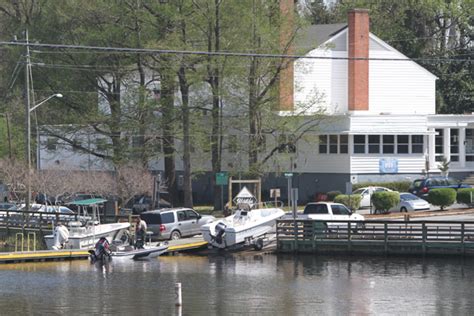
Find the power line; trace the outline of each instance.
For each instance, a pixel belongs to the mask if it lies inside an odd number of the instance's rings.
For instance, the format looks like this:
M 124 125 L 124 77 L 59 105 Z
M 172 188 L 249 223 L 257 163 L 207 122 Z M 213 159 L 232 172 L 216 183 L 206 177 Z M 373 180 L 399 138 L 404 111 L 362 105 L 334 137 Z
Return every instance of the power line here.
M 375 58 L 371 57 L 367 58 L 359 57 L 345 57 L 323 56 L 292 55 L 282 54 L 261 54 L 253 53 L 231 52 L 220 52 L 198 51 L 174 50 L 153 49 L 139 48 L 112 47 L 108 46 L 104 47 L 97 46 L 77 45 L 53 44 L 30 43 L 12 42 L 4 42 L 0 42 L 0 46 L 26 46 L 39 48 L 62 49 L 88 50 L 113 52 L 130 53 L 149 54 L 153 55 L 160 54 L 191 55 L 206 56 L 237 57 L 275 58 L 276 59 L 312 59 L 335 60 L 368 60 L 391 61 L 439 61 L 472 62 L 472 59 L 458 59 L 446 57 L 447 58 L 429 58 L 425 57 L 415 58 Z

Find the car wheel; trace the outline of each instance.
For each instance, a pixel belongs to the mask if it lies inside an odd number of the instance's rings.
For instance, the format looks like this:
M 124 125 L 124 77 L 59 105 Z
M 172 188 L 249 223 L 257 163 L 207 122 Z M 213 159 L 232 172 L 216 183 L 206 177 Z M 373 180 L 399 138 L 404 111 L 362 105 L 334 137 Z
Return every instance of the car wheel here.
M 400 212 L 407 212 L 407 208 L 405 207 L 401 207 Z
M 170 238 L 172 240 L 179 240 L 181 237 L 181 233 L 178 231 L 176 230 L 172 232 Z

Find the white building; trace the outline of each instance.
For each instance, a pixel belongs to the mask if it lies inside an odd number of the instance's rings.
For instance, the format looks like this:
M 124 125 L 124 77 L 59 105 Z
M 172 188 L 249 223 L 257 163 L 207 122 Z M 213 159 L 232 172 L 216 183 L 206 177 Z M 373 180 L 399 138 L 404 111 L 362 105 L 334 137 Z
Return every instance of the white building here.
M 268 175 L 263 184 L 264 190 L 273 187 L 286 187 L 286 180 L 280 172 L 294 172 L 293 186 L 300 188 L 300 201 L 308 200 L 317 192 L 326 192 L 330 190 L 344 190 L 347 182 L 412 180 L 428 173 L 439 173 L 438 164 L 445 157 L 450 163 L 450 175 L 462 179 L 474 171 L 474 115 L 437 115 L 435 109 L 436 76 L 402 54 L 369 31 L 369 18 L 367 10 L 354 10 L 349 13 L 348 24 L 316 25 L 306 28 L 299 35 L 296 45 L 296 50 L 304 53 L 308 58 L 297 59 L 283 74 L 281 82 L 287 87 L 280 86 L 280 94 L 291 92 L 291 96 L 283 98 L 285 104 L 280 104 L 282 115 L 293 115 L 303 106 L 310 106 L 312 113 L 324 109 L 328 115 L 328 121 L 320 127 L 320 133 L 314 142 L 299 141 L 291 163 Z M 41 166 L 45 167 L 69 155 L 63 147 L 61 152 L 50 151 L 41 154 Z M 210 173 L 205 181 L 201 181 L 196 191 L 210 192 Z M 232 167 L 227 158 L 236 156 L 231 153 L 224 153 L 223 171 Z M 210 170 L 210 165 L 196 166 L 201 170 Z M 87 158 L 87 164 L 94 166 L 101 166 Z M 68 159 L 69 165 L 80 159 Z M 318 102 L 314 102 L 315 95 L 319 95 Z

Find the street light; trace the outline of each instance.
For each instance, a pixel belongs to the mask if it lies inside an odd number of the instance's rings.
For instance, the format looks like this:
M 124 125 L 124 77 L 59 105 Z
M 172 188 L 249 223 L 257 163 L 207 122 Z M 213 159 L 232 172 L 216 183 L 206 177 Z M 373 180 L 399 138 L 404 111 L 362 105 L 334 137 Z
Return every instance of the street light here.
M 55 97 L 60 98 L 64 97 L 61 93 L 56 93 L 43 100 L 26 111 L 27 119 L 27 162 L 28 166 L 27 179 L 27 194 L 25 204 L 28 211 L 30 205 L 31 199 L 31 113 L 37 108 L 49 100 Z M 28 106 L 29 101 L 28 99 L 27 106 Z

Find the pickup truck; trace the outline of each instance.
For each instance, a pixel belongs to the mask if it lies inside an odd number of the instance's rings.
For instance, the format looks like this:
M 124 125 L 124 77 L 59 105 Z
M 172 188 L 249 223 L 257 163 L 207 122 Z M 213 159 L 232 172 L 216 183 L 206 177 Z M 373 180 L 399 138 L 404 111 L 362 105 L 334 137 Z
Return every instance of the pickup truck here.
M 362 215 L 353 213 L 343 204 L 327 202 L 313 202 L 307 204 L 303 210 L 303 214 L 298 214 L 297 219 L 309 219 L 316 220 L 327 221 L 325 225 L 329 228 L 347 228 L 347 224 L 336 222 L 330 222 L 331 220 L 352 221 L 357 221 L 361 223 L 352 222 L 350 227 L 354 230 L 361 229 L 365 226 L 364 223 L 365 218 Z M 292 218 L 291 215 L 285 215 L 284 218 L 287 219 Z

